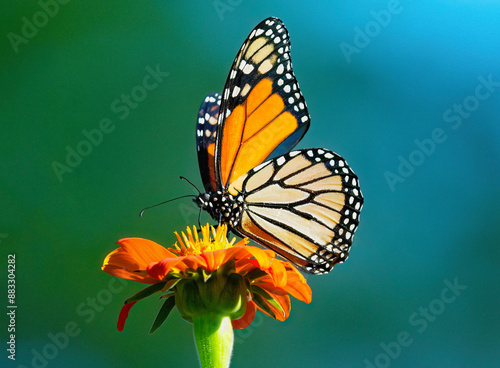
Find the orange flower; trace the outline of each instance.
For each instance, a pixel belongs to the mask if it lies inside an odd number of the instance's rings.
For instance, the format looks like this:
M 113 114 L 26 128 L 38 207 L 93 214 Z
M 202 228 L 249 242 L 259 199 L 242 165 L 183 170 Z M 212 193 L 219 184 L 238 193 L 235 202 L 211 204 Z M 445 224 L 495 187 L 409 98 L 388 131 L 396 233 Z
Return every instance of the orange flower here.
M 109 254 L 105 259 L 102 269 L 111 275 L 152 285 L 127 300 L 121 311 L 117 329 L 122 330 L 130 309 L 138 300 L 158 292 L 162 292 L 161 298 L 166 300 L 150 332 L 154 332 L 161 324 L 176 305 L 183 318 L 191 323 L 196 316 L 209 312 L 230 316 L 234 328 L 246 328 L 253 320 L 257 309 L 281 321 L 285 320 L 289 315 L 291 306 L 289 294 L 307 303 L 311 302 L 311 290 L 302 274 L 290 263 L 276 259 L 273 251 L 246 245 L 248 240 L 244 239 L 236 243 L 234 237 L 230 243 L 227 239 L 227 225 L 220 225 L 215 229 L 207 225 L 201 228 L 201 240 L 194 226 L 193 231 L 188 227 L 186 233 L 176 234 L 178 242 L 171 248 L 166 249 L 153 241 L 139 238 L 127 238 L 117 241 L 120 247 Z

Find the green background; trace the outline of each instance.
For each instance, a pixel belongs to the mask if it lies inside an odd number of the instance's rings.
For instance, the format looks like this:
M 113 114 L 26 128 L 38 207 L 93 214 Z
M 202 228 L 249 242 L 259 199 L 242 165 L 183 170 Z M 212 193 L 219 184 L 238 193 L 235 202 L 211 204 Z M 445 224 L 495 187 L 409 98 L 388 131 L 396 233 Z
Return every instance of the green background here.
M 57 8 L 33 36 L 14 48 L 8 36 L 12 32 L 21 37 L 24 18 L 43 24 L 42 8 L 34 1 L 3 1 L 0 12 L 1 223 L 0 294 L 1 367 L 197 367 L 197 358 L 190 326 L 175 312 L 156 334 L 147 334 L 161 303 L 153 297 L 135 306 L 122 333 L 115 329 L 122 302 L 143 286 L 133 282 L 117 283 L 99 268 L 119 238 L 130 236 L 146 237 L 167 246 L 174 243 L 174 232 L 196 223 L 198 211 L 188 198 L 152 210 L 140 219 L 137 212 L 145 206 L 195 191 L 177 178 L 182 175 L 201 186 L 195 149 L 195 124 L 199 104 L 207 93 L 221 91 L 235 54 L 252 28 L 267 16 L 278 16 L 285 22 L 291 37 L 293 66 L 312 117 L 311 128 L 298 147 L 325 147 L 343 155 L 358 175 L 366 202 L 349 260 L 326 276 L 307 276 L 314 295 L 310 305 L 294 300 L 290 318 L 282 324 L 259 314 L 249 329 L 237 333 L 232 367 L 418 367 L 491 367 L 499 365 L 499 268 L 500 44 L 500 3 L 496 1 L 365 1 L 307 2 L 231 0 L 187 2 L 147 1 L 70 1 Z M 7 359 L 7 254 L 16 253 L 16 362 Z M 114 128 L 70 171 L 56 176 L 54 162 L 66 165 L 67 147 L 84 149 L 85 131 L 93 131 L 107 117 Z M 143 82 L 147 67 L 157 68 L 169 75 L 128 113 L 114 111 L 111 105 Z M 412 169 L 397 173 L 402 159 L 416 162 Z M 463 110 L 460 125 L 456 113 L 448 110 L 465 103 L 470 111 Z M 492 93 L 480 86 L 480 78 L 493 80 Z M 446 281 L 468 287 L 450 294 Z M 61 349 L 51 350 L 51 336 L 60 336 Z M 67 328 L 76 335 L 65 341 L 60 333 Z M 346 44 L 358 49 L 346 58 Z M 36 356 L 44 353 L 51 357 L 45 363 Z M 418 153 L 419 143 L 426 145 L 427 153 Z M 391 344 L 400 337 L 405 346 Z M 474 98 L 477 87 L 482 100 Z M 430 144 L 433 134 L 440 142 Z

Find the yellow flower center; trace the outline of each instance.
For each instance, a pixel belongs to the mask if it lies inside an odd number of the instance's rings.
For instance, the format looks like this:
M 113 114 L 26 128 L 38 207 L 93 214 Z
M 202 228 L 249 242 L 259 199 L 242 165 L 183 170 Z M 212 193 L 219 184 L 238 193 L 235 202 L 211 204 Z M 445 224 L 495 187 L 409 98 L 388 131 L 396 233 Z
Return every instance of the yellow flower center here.
M 192 231 L 190 227 L 187 227 L 186 233 L 182 231 L 180 236 L 176 231 L 175 234 L 178 240 L 178 244 L 174 244 L 175 249 L 170 249 L 181 256 L 194 255 L 198 255 L 204 252 L 212 252 L 217 250 L 226 249 L 235 246 L 244 245 L 248 243 L 248 239 L 246 238 L 235 244 L 237 238 L 234 238 L 229 242 L 227 238 L 227 224 L 219 224 L 216 231 L 214 227 L 207 225 L 201 227 L 201 240 L 199 237 L 195 225 Z M 210 229 L 212 233 L 212 237 L 211 238 Z

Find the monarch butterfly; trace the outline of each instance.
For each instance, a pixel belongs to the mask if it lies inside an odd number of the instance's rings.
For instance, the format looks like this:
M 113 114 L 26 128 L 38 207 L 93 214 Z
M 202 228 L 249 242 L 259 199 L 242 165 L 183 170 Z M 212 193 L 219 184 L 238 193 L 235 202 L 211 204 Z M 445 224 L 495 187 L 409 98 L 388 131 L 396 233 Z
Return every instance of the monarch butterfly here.
M 342 157 L 326 149 L 316 148 L 290 151 L 306 133 L 310 123 L 310 118 L 306 104 L 292 70 L 288 32 L 280 19 L 271 17 L 258 24 L 246 39 L 233 62 L 222 96 L 217 93 L 209 94 L 202 103 L 198 116 L 196 139 L 200 172 L 206 192 L 197 196 L 194 201 L 217 221 L 227 223 L 237 235 L 249 238 L 275 251 L 307 272 L 317 274 L 328 273 L 335 264 L 343 262 L 347 257 L 358 222 L 363 200 L 357 177 Z

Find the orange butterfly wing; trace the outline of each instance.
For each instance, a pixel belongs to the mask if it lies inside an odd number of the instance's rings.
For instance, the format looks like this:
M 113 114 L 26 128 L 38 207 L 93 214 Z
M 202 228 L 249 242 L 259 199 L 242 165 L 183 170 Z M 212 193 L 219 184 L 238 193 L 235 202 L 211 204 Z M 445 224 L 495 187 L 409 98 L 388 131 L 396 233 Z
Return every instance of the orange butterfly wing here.
M 262 22 L 251 32 L 235 59 L 225 86 L 219 116 L 219 124 L 215 152 L 215 176 L 218 189 L 228 188 L 230 183 L 264 161 L 278 156 L 288 151 L 295 146 L 308 129 L 310 120 L 306 105 L 293 72 L 289 53 L 290 45 L 288 34 L 282 22 L 276 18 L 269 18 Z

